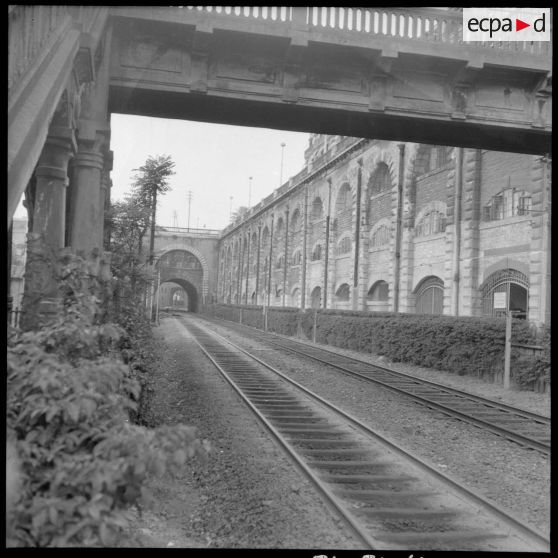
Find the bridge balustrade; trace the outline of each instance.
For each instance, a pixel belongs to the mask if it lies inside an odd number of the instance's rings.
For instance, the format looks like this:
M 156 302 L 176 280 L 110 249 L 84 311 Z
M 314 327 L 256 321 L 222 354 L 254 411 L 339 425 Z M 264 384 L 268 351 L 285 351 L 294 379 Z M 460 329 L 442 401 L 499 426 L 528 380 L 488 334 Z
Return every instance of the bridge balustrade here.
M 375 35 L 433 43 L 449 44 L 458 46 L 465 44 L 469 47 L 517 52 L 542 56 L 551 54 L 552 42 L 532 41 L 478 41 L 464 43 L 462 39 L 462 12 L 423 8 L 359 8 L 337 7 L 310 7 L 304 8 L 247 6 L 223 7 L 199 6 L 188 9 L 220 16 L 239 18 L 249 18 L 291 25 L 297 24 L 307 28 L 326 29 L 355 33 L 367 33 Z
M 32 63 L 45 49 L 49 39 L 62 24 L 71 16 L 67 6 L 45 6 L 38 5 L 32 6 L 18 5 L 8 7 L 9 23 L 8 66 L 8 84 L 9 90 L 21 78 Z

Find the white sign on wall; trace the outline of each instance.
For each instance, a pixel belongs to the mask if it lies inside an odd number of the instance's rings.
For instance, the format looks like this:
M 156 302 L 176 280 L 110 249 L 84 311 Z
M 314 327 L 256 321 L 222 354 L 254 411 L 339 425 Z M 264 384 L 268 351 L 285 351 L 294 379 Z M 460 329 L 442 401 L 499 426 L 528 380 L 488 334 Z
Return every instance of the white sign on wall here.
M 501 309 L 505 310 L 507 307 L 507 293 L 505 292 L 496 292 L 494 293 L 493 294 L 493 308 L 496 309 Z

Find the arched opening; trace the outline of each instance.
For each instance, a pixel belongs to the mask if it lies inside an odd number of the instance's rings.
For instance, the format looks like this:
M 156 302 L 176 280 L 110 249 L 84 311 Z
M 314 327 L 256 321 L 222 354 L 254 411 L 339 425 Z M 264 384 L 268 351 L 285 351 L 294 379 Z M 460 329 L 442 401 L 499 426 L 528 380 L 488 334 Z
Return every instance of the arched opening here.
M 323 205 L 322 201 L 320 197 L 316 197 L 313 202 L 312 207 L 312 219 L 314 220 L 318 220 L 322 218 L 323 212 Z
M 488 316 L 500 316 L 505 315 L 506 310 L 512 310 L 514 317 L 525 319 L 527 317 L 528 309 L 529 281 L 526 275 L 515 269 L 503 269 L 491 274 L 484 282 L 481 287 L 483 310 L 483 315 Z M 505 293 L 506 309 L 494 309 L 494 298 L 495 293 Z
M 372 310 L 377 311 L 388 311 L 389 287 L 386 281 L 381 280 L 374 283 L 369 290 L 367 294 L 367 299 L 368 305 Z
M 443 299 L 444 283 L 439 277 L 431 276 L 422 280 L 416 288 L 415 290 L 416 298 L 416 313 L 431 314 L 443 314 Z
M 156 266 L 159 273 L 160 281 L 160 286 L 170 282 L 174 283 L 183 290 L 182 300 L 184 301 L 184 308 L 191 312 L 197 312 L 201 296 L 207 286 L 204 287 L 204 268 L 198 256 L 186 249 L 172 249 L 162 254 L 158 260 Z M 161 295 L 165 292 L 164 288 L 161 292 Z M 161 298 L 158 303 L 161 305 Z
M 294 288 L 291 294 L 291 305 L 295 307 L 300 307 L 301 293 L 300 288 L 296 287 L 297 288 Z
M 159 308 L 167 307 L 171 308 L 173 307 L 180 308 L 189 312 L 198 312 L 199 306 L 199 295 L 195 286 L 190 282 L 180 278 L 172 278 L 162 282 L 156 294 L 155 300 L 159 299 Z M 166 305 L 162 303 L 170 300 L 163 298 L 166 294 L 167 290 L 172 294 L 170 299 L 171 304 Z M 181 304 L 172 304 L 172 298 L 175 294 L 179 296 L 175 297 L 178 302 L 178 297 L 182 295 Z M 170 284 L 170 288 L 166 286 Z
M 351 297 L 351 287 L 349 287 L 348 283 L 343 283 L 335 292 L 335 308 L 338 308 L 342 310 L 346 310 L 349 308 L 349 304 Z
M 321 307 L 321 287 L 317 286 L 312 290 L 311 295 L 311 308 L 314 309 L 320 309 Z

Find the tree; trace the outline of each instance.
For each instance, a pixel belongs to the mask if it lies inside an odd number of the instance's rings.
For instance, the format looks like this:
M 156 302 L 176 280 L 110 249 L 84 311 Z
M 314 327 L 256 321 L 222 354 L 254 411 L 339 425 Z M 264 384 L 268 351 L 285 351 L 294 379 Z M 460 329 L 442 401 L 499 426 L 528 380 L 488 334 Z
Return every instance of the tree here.
M 135 193 L 140 204 L 145 207 L 149 207 L 151 211 L 151 231 L 149 264 L 153 263 L 154 242 L 155 236 L 157 196 L 163 195 L 171 189 L 168 183 L 168 177 L 175 174 L 174 169 L 175 164 L 172 160 L 170 156 L 160 156 L 154 157 L 150 156 L 144 165 L 133 171 L 139 171 L 141 174 L 135 176 L 134 182 L 132 186 Z
M 245 206 L 240 206 L 234 211 L 232 215 L 231 222 L 235 224 L 239 223 L 245 216 L 249 210 L 249 208 Z

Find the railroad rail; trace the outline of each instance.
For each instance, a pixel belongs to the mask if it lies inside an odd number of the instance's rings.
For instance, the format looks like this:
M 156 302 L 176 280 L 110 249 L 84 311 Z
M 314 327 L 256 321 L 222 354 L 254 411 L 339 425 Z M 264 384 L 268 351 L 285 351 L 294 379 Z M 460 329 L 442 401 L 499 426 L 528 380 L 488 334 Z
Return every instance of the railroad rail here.
M 337 369 L 350 376 L 374 383 L 410 398 L 422 405 L 505 438 L 522 446 L 549 455 L 551 445 L 550 418 L 429 381 L 355 358 L 346 356 L 327 349 L 306 343 L 289 339 L 270 333 L 264 333 L 245 325 L 226 322 L 228 327 L 240 331 L 248 329 L 252 338 L 297 355 L 305 357 Z
M 377 549 L 474 550 L 503 551 L 549 551 L 549 541 L 545 536 L 516 517 L 397 445 L 248 352 L 190 317 L 185 317 L 177 322 L 188 331 L 203 352 L 317 489 L 325 500 L 350 527 L 366 548 Z

